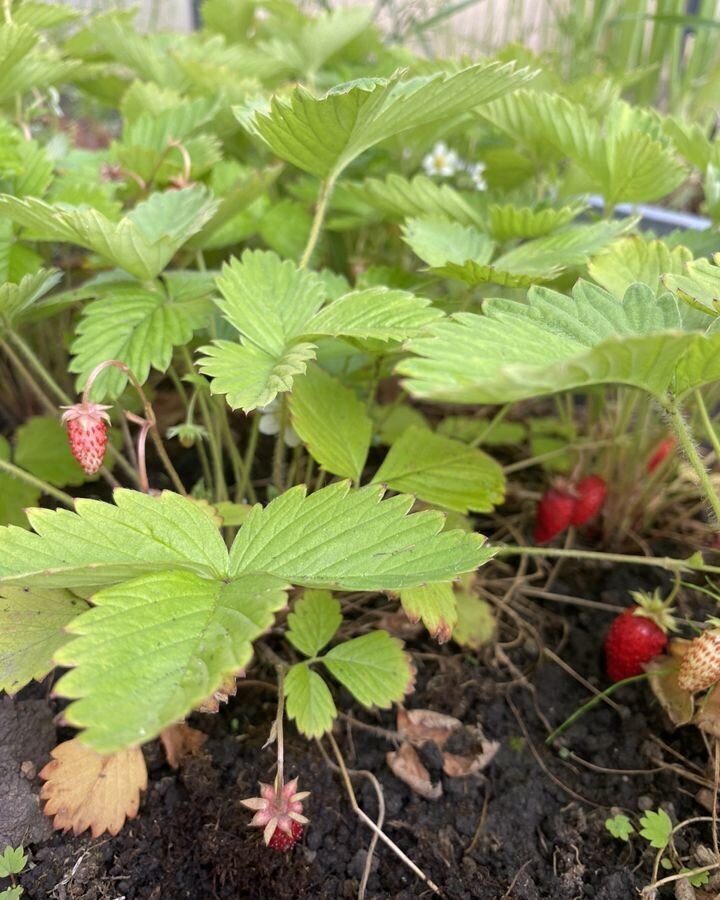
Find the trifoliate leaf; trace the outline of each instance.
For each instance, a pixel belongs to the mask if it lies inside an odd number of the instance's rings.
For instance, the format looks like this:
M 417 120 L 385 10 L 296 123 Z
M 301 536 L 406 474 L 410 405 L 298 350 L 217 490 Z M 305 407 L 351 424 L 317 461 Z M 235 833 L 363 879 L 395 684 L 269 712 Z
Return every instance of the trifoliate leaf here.
M 323 663 L 338 681 L 342 683 L 359 702 L 366 706 L 377 706 L 384 708 L 401 699 L 411 689 L 414 673 L 409 656 L 403 651 L 401 642 L 383 631 L 375 631 L 333 647 L 323 658 Z
M 41 494 L 39 489 L 0 470 L 0 525 L 27 526 L 27 519 L 25 509 L 37 503 Z M 0 461 L 10 461 L 10 447 L 6 439 L 0 435 Z M 0 546 L 2 543 L 2 538 L 0 538 Z
M 342 622 L 341 604 L 329 591 L 315 590 L 306 590 L 301 598 L 295 605 L 292 612 L 288 616 L 288 629 L 285 636 L 296 648 L 309 657 L 315 657 L 319 652 L 332 638 Z
M 516 88 L 532 76 L 527 70 L 515 70 L 513 64 L 502 65 L 494 63 L 476 65 L 451 74 L 441 73 L 400 81 L 398 74 L 388 78 L 365 78 L 339 85 L 317 99 L 305 87 L 297 87 L 286 97 L 274 97 L 266 110 L 236 110 L 237 115 L 248 130 L 262 139 L 276 155 L 305 171 L 323 178 L 337 175 L 362 152 L 394 135 L 441 120 L 451 119 Z
M 0 689 L 12 695 L 33 680 L 41 680 L 54 666 L 53 653 L 69 640 L 64 627 L 88 607 L 84 601 L 64 590 L 43 590 L 35 588 L 6 586 L 0 589 Z
M 626 815 L 618 814 L 613 817 L 606 819 L 604 824 L 608 832 L 615 838 L 627 842 L 630 836 L 636 830 Z
M 16 432 L 15 464 L 37 477 L 57 486 L 79 485 L 86 481 L 87 477 L 71 452 L 66 432 L 57 417 L 47 416 L 37 416 L 27 420 Z
M 649 809 L 641 818 L 639 823 L 643 826 L 640 830 L 640 834 L 647 839 L 652 847 L 659 849 L 664 849 L 668 844 L 673 827 L 672 821 L 668 815 L 663 809 L 659 808 L 656 812 Z
M 318 312 L 306 325 L 305 333 L 310 336 L 331 336 L 363 339 L 370 338 L 382 341 L 403 341 L 420 334 L 432 323 L 443 317 L 442 312 L 432 307 L 429 300 L 401 290 L 393 290 L 380 286 L 344 294 Z
M 147 771 L 142 751 L 136 747 L 120 751 L 109 756 L 102 756 L 76 739 L 61 744 L 51 751 L 52 759 L 39 774 L 45 781 L 40 793 L 40 798 L 46 801 L 44 809 L 45 815 L 54 816 L 53 827 L 66 832 L 71 830 L 77 835 L 89 828 L 94 839 L 106 831 L 113 835 L 118 834 L 127 818 L 134 818 L 139 810 L 141 792 L 147 788 Z
M 284 686 L 286 698 L 286 709 L 288 717 L 295 723 L 300 733 L 309 738 L 320 737 L 331 729 L 337 712 L 331 693 L 324 679 L 304 663 L 298 663 L 290 668 L 285 677 Z
M 661 240 L 645 241 L 640 235 L 629 235 L 614 242 L 598 255 L 594 257 L 588 267 L 589 274 L 600 285 L 617 296 L 623 296 L 632 283 L 639 282 L 645 284 L 656 292 L 664 286 L 672 290 L 672 286 L 660 278 L 667 273 L 682 275 L 685 270 L 685 264 L 692 259 L 692 255 L 686 247 L 680 246 L 671 249 Z
M 166 571 L 147 575 L 101 591 L 93 596 L 94 607 L 74 621 L 67 630 L 78 636 L 56 652 L 56 661 L 62 665 L 75 667 L 56 683 L 57 694 L 76 700 L 63 712 L 67 722 L 84 730 L 81 741 L 103 754 L 154 738 L 166 727 L 183 718 L 224 683 L 225 676 L 240 672 L 252 656 L 252 642 L 272 624 L 275 612 L 287 602 L 282 583 L 268 576 L 248 576 L 231 581 L 207 580 L 189 571 Z
M 14 848 L 8 845 L 0 855 L 0 877 L 7 878 L 12 875 L 19 874 L 22 872 L 28 860 L 28 856 L 23 851 L 22 846 Z
M 501 466 L 482 451 L 455 440 L 419 427 L 412 426 L 405 430 L 393 446 L 373 479 L 374 483 L 383 483 L 398 491 L 413 494 L 430 503 L 463 513 L 474 511 L 490 511 L 505 498 L 505 478 Z
M 115 505 L 94 500 L 80 499 L 76 501 L 76 511 L 39 509 L 29 510 L 28 517 L 35 533 L 12 527 L 0 529 L 0 583 L 38 586 L 44 588 L 69 587 L 76 589 L 113 584 L 145 573 L 168 569 L 185 569 L 207 577 L 224 577 L 227 571 L 227 551 L 219 531 L 201 508 L 191 500 L 167 491 L 156 497 L 125 489 L 117 489 L 114 494 Z
M 383 490 L 378 484 L 352 491 L 348 482 L 340 482 L 307 496 L 305 485 L 292 488 L 263 508 L 255 506 L 232 546 L 230 561 L 230 577 L 246 573 L 263 573 L 275 575 L 284 581 L 309 587 L 345 590 L 394 590 L 447 580 L 463 572 L 471 571 L 491 558 L 493 551 L 483 548 L 482 536 L 455 531 L 443 532 L 444 518 L 440 512 L 426 511 L 409 515 L 414 499 L 403 495 L 382 501 Z
M 114 359 L 127 364 L 141 385 L 146 382 L 151 368 L 164 373 L 170 366 L 174 347 L 184 345 L 190 341 L 194 332 L 209 319 L 211 305 L 205 298 L 193 299 L 186 302 L 174 302 L 158 290 L 146 290 L 137 285 L 119 285 L 111 293 L 86 305 L 76 329 L 76 337 L 71 348 L 73 356 L 69 371 L 77 374 L 76 382 L 78 390 L 83 389 L 90 373 L 101 361 Z M 127 376 L 115 367 L 101 372 L 93 384 L 92 399 L 96 402 L 117 398 L 127 385 Z
M 6 194 L 0 195 L 0 211 L 17 223 L 28 228 L 36 240 L 66 242 L 94 251 L 113 265 L 143 280 L 152 279 L 161 272 L 178 249 L 212 217 L 218 205 L 203 186 L 195 185 L 185 189 L 153 194 L 136 206 L 117 223 L 93 209 L 53 206 L 35 198 L 20 199 Z
M 717 350 L 720 346 L 720 334 L 685 331 L 678 301 L 667 293 L 657 297 L 645 286 L 633 285 L 621 299 L 585 282 L 579 281 L 570 297 L 542 288 L 532 288 L 525 303 L 493 298 L 485 301 L 482 315 L 462 313 L 430 327 L 428 336 L 412 340 L 409 346 L 419 357 L 402 360 L 397 370 L 409 377 L 406 384 L 412 395 L 463 403 L 502 403 L 595 384 L 621 383 L 637 387 L 662 397 L 672 384 L 679 394 L 719 376 Z
M 437 219 L 408 219 L 403 229 L 403 238 L 417 256 L 430 266 L 442 266 L 449 262 L 461 265 L 470 259 L 479 265 L 488 264 L 494 252 L 495 244 L 487 235 L 473 227 Z
M 406 589 L 400 592 L 400 598 L 402 606 L 409 619 L 414 622 L 421 620 L 431 635 L 437 639 L 440 644 L 449 640 L 457 619 L 457 613 L 453 588 L 451 582 L 427 585 Z
M 357 483 L 363 471 L 369 449 L 372 432 L 372 423 L 363 404 L 350 389 L 345 387 L 340 381 L 316 366 L 310 366 L 304 378 L 298 379 L 290 396 L 289 403 L 293 427 L 312 455 L 322 468 L 336 475 L 350 478 Z

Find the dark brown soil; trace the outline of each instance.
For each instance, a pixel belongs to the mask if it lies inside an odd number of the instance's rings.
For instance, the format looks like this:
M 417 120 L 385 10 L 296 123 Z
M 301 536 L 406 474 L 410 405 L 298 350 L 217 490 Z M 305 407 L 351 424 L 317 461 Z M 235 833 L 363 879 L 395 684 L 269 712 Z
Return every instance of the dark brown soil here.
M 654 733 L 703 766 L 704 746 L 692 728 L 670 733 L 645 684 L 628 686 L 615 695 L 621 712 L 600 703 L 569 729 L 553 750 L 544 746 L 547 731 L 541 716 L 554 727 L 588 699 L 588 691 L 554 662 L 539 659 L 537 646 L 528 642 L 506 651 L 515 669 L 418 638 L 418 686 L 407 705 L 453 714 L 469 725 L 480 723 L 487 737 L 501 741 L 501 749 L 483 775 L 458 780 L 443 776 L 437 752 L 427 745 L 420 754 L 433 776 L 442 780 L 444 796 L 433 802 L 416 796 L 390 773 L 384 755 L 395 747 L 387 736 L 343 721 L 335 732 L 349 767 L 373 771 L 382 785 L 386 806 L 386 831 L 452 900 L 581 900 L 629 900 L 649 881 L 654 852 L 639 837 L 626 844 L 611 838 L 603 824 L 613 806 L 636 818 L 642 808 L 664 806 L 676 820 L 704 813 L 693 798 L 696 786 L 667 771 L 632 774 L 597 771 L 578 763 L 567 751 L 599 768 L 649 770 L 648 739 Z M 195 715 L 191 724 L 209 733 L 205 754 L 173 773 L 155 743 L 146 748 L 151 780 L 139 817 L 114 838 L 47 836 L 33 812 L 24 828 L 31 865 L 21 880 L 29 900 L 180 900 L 313 898 L 319 900 L 356 897 L 372 833 L 353 815 L 339 777 L 329 768 L 317 745 L 303 740 L 287 727 L 287 776 L 300 775 L 302 787 L 313 791 L 306 807 L 311 820 L 300 844 L 285 856 L 265 849 L 239 799 L 256 794 L 257 780 L 272 780 L 273 750 L 262 750 L 275 709 L 273 692 L 249 683 L 216 715 Z M 570 629 L 560 652 L 564 661 L 595 683 L 604 686 L 599 649 L 610 615 L 561 603 L 536 619 L 546 645 L 559 647 L 563 621 Z M 430 897 L 432 892 L 381 843 L 376 850 L 367 898 Z M 652 574 L 625 568 L 584 573 L 584 596 L 627 605 L 627 588 L 653 587 Z M 36 744 L 23 747 L 5 750 L 5 760 L 32 757 L 39 766 L 47 760 L 49 707 L 43 699 L 14 703 L 13 714 L 37 723 Z M 338 705 L 365 723 L 394 729 L 394 714 L 363 712 L 342 696 Z M 378 806 L 371 784 L 359 777 L 355 785 L 362 808 L 375 818 Z M 688 829 L 677 845 L 681 853 L 706 834 Z M 27 781 L 35 796 L 40 785 Z M 250 677 L 265 678 L 260 667 Z M 553 591 L 569 591 L 558 582 Z M 41 696 L 34 687 L 25 696 Z

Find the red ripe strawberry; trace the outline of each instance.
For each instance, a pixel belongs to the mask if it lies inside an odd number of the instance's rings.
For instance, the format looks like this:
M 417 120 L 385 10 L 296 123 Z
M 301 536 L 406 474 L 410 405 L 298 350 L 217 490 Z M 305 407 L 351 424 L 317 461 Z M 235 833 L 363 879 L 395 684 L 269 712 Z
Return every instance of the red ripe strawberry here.
M 677 440 L 673 437 L 668 437 L 662 440 L 647 462 L 646 469 L 649 474 L 652 474 L 665 460 L 674 450 Z
M 303 832 L 303 825 L 293 820 L 290 825 L 291 830 L 290 835 L 278 827 L 274 832 L 267 846 L 271 849 L 281 852 L 288 852 L 299 840 Z
M 607 485 L 599 475 L 591 475 L 582 479 L 576 486 L 577 497 L 575 502 L 571 520 L 571 524 L 575 526 L 582 526 L 596 516 L 604 505 L 607 495 Z
M 88 402 L 83 402 L 67 407 L 62 407 L 65 411 L 61 419 L 62 423 L 66 425 L 72 453 L 87 474 L 91 475 L 96 473 L 102 466 L 108 438 L 107 433 L 107 424 L 110 420 L 106 410 L 112 407 Z
M 643 673 L 645 664 L 663 652 L 669 641 L 665 628 L 670 627 L 672 620 L 667 610 L 658 611 L 657 615 L 666 627 L 661 626 L 650 611 L 640 606 L 631 606 L 614 619 L 608 631 L 604 644 L 607 675 L 615 682 Z
M 574 498 L 568 494 L 555 488 L 550 488 L 542 497 L 538 504 L 534 537 L 536 543 L 545 543 L 560 534 L 568 528 L 572 521 L 575 502 Z
M 714 628 L 706 631 L 692 641 L 682 660 L 678 674 L 678 684 L 682 689 L 692 693 L 704 690 L 720 681 L 720 629 Z

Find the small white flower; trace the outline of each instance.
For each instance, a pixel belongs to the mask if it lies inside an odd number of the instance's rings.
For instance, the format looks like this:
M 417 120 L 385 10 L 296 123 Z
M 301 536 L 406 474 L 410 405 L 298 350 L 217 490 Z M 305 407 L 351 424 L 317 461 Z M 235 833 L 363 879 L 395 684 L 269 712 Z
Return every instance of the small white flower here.
M 434 176 L 449 177 L 453 176 L 461 165 L 460 160 L 456 152 L 449 149 L 444 142 L 437 142 L 432 151 L 423 158 L 423 168 L 428 176 Z
M 260 415 L 259 428 L 260 433 L 269 436 L 274 436 L 279 433 L 281 425 L 279 411 L 279 402 L 275 399 L 265 406 L 256 409 Z M 297 447 L 301 441 L 295 430 L 291 424 L 287 424 L 283 436 L 284 443 L 291 448 Z
M 485 163 L 479 162 L 468 166 L 468 172 L 475 187 L 479 191 L 483 191 L 487 189 L 487 184 L 484 177 L 485 167 Z

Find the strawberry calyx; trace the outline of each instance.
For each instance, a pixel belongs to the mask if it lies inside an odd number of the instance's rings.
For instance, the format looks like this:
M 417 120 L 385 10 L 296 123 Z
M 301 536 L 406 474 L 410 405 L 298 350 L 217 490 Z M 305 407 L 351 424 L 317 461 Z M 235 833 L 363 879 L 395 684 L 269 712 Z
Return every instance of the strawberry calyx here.
M 649 619 L 655 623 L 662 631 L 668 634 L 678 630 L 677 621 L 673 615 L 674 609 L 667 604 L 672 600 L 672 595 L 666 599 L 661 596 L 660 589 L 656 588 L 652 594 L 642 591 L 631 591 L 630 594 L 636 606 L 633 615 Z

